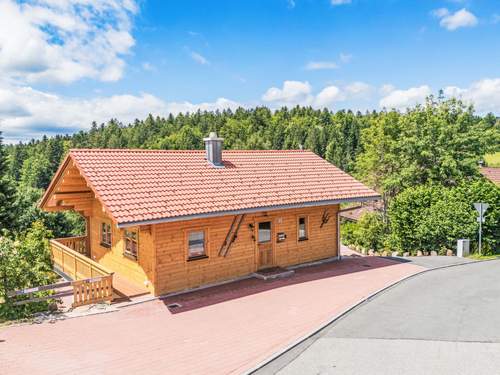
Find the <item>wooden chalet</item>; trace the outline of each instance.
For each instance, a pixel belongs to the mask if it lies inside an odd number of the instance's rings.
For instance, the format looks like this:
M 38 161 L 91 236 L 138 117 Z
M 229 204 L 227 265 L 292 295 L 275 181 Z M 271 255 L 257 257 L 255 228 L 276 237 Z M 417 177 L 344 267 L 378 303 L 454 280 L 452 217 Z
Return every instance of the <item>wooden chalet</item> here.
M 136 150 L 118 149 L 74 149 L 70 151 L 52 180 L 39 205 L 46 211 L 74 210 L 86 218 L 86 236 L 52 240 L 51 245 L 55 267 L 74 279 L 116 274 L 155 295 L 186 289 L 250 274 L 262 269 L 278 266 L 283 267 L 339 256 L 339 204 L 345 202 L 362 202 L 379 198 L 377 193 L 310 151 L 294 150 L 241 150 L 222 151 L 222 140 L 212 133 L 205 141 L 206 151 Z

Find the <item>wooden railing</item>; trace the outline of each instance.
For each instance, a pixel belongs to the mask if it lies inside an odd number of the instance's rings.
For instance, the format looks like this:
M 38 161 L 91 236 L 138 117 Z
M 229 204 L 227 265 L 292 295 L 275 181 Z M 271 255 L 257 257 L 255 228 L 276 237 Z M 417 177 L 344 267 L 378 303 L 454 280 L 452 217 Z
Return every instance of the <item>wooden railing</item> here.
M 51 252 L 54 268 L 74 280 L 72 284 L 74 288 L 74 298 L 73 307 L 112 300 L 113 292 L 113 273 L 100 264 L 65 245 L 62 242 L 67 239 L 56 239 L 50 241 Z
M 86 245 L 87 240 L 86 236 L 77 236 L 73 237 L 60 238 L 56 239 L 56 241 L 65 246 L 81 254 L 85 255 L 89 257 L 90 256 L 90 252 Z
M 113 298 L 112 275 L 100 277 L 91 279 L 79 280 L 73 282 L 73 294 L 74 298 L 73 303 L 73 307 L 103 302 L 110 302 Z

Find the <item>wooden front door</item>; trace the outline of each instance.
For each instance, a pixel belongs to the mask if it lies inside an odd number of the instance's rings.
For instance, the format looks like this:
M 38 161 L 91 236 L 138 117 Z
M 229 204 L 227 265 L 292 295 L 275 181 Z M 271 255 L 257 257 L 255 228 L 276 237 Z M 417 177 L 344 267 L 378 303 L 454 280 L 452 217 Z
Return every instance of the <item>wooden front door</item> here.
M 273 226 L 272 221 L 267 221 L 257 222 L 257 237 L 258 259 L 258 269 L 262 269 L 267 268 L 273 266 L 274 262 L 273 245 Z

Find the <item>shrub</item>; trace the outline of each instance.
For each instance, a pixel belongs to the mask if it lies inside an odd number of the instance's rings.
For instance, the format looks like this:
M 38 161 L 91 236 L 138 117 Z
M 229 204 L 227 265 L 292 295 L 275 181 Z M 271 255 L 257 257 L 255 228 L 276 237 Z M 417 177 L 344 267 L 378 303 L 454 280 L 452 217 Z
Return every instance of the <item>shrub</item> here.
M 357 223 L 347 222 L 342 225 L 341 234 L 343 243 L 350 246 L 358 246 L 364 249 L 369 250 L 369 249 L 378 250 L 382 249 L 384 246 L 386 227 L 382 219 L 382 214 L 375 212 L 370 212 L 362 215 L 360 219 Z
M 8 319 L 15 319 L 28 316 L 37 311 L 46 310 L 47 306 L 47 302 L 30 303 L 18 306 L 14 305 L 15 301 L 27 298 L 24 296 L 9 298 L 7 294 L 10 291 L 44 285 L 54 282 L 55 276 L 52 271 L 48 239 L 52 234 L 45 228 L 41 222 L 38 221 L 33 223 L 33 227 L 25 233 L 14 240 L 5 233 L 0 239 L 0 299 L 3 303 L 0 304 L 0 317 Z
M 465 181 L 455 188 L 447 188 L 436 185 L 425 185 L 406 189 L 395 197 L 389 207 L 390 233 L 388 244 L 392 249 L 414 253 L 419 250 L 427 251 L 456 248 L 456 240 L 462 238 L 470 238 L 473 249 L 477 247 L 477 233 L 478 229 L 477 214 L 472 203 L 482 201 L 490 204 L 483 227 L 484 249 L 485 253 L 499 251 L 500 237 L 498 226 L 500 219 L 500 188 L 491 183 L 484 180 Z
M 370 212 L 362 215 L 358 223 L 357 237 L 357 241 L 360 246 L 367 249 L 379 250 L 383 248 L 384 244 L 385 230 L 385 226 L 383 222 L 381 213 L 376 212 Z
M 356 232 L 358 227 L 356 223 L 349 221 L 345 221 L 341 226 L 341 240 L 344 245 L 349 246 L 356 246 L 357 244 L 356 242 L 357 234 Z

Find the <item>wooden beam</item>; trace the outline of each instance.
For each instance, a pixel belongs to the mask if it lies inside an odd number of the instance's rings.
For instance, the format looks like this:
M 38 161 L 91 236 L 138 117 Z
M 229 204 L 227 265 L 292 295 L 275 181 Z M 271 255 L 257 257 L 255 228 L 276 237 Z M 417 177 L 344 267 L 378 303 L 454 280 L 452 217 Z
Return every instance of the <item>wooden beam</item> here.
M 60 206 L 46 206 L 44 207 L 44 211 L 55 212 L 67 210 L 73 210 L 73 206 L 66 206 L 62 205 Z
M 72 178 L 63 178 L 58 186 L 58 187 L 66 185 L 76 185 L 87 186 L 87 184 L 85 180 L 81 178 L 76 179 Z
M 92 191 L 88 190 L 82 190 L 80 191 L 68 191 L 58 192 L 53 195 L 55 201 L 56 200 L 62 200 L 79 199 L 77 200 L 84 199 L 90 199 L 94 198 L 94 195 Z
M 59 189 L 74 189 L 85 190 L 87 189 L 87 185 L 82 183 L 83 184 L 76 183 L 78 184 L 70 183 L 62 183 L 56 188 Z

